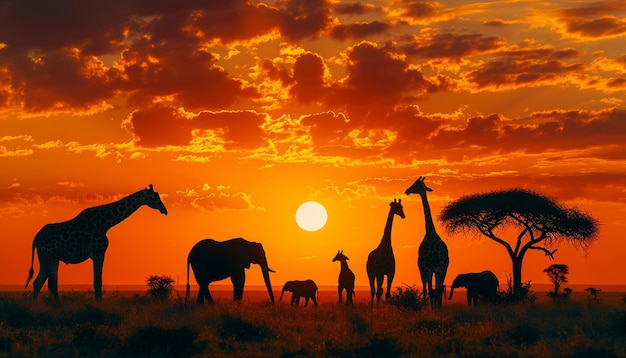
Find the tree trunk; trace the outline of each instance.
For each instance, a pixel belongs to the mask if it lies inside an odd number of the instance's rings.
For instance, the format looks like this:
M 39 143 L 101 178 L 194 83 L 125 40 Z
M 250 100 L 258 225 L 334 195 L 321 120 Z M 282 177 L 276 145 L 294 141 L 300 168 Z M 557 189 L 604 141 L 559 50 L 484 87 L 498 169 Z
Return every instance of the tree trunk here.
M 513 268 L 513 291 L 516 296 L 521 297 L 522 293 L 522 262 L 523 256 L 518 257 L 512 257 Z

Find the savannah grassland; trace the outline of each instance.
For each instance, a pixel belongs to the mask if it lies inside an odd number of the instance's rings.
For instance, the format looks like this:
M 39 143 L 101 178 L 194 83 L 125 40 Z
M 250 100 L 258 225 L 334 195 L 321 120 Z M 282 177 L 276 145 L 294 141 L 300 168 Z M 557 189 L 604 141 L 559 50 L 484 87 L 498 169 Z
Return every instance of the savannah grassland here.
M 119 357 L 134 356 L 283 357 L 365 357 L 369 356 L 450 357 L 626 357 L 626 304 L 622 300 L 624 293 L 602 292 L 595 301 L 584 293 L 574 292 L 571 302 L 556 304 L 545 298 L 545 292 L 538 292 L 536 300 L 513 305 L 481 306 L 469 309 L 462 300 L 464 292 L 458 292 L 459 299 L 445 304 L 441 312 L 433 312 L 428 306 L 417 312 L 382 303 L 372 310 L 363 292 L 353 308 L 337 305 L 335 292 L 322 292 L 320 306 L 296 307 L 283 302 L 270 305 L 266 294 L 244 296 L 243 302 L 233 303 L 227 295 L 217 299 L 215 305 L 198 306 L 176 294 L 167 301 L 161 301 L 143 293 L 106 292 L 102 302 L 95 301 L 92 292 L 74 291 L 61 293 L 62 305 L 56 306 L 46 291 L 36 303 L 32 301 L 32 292 L 0 292 L 0 356 L 13 357 Z

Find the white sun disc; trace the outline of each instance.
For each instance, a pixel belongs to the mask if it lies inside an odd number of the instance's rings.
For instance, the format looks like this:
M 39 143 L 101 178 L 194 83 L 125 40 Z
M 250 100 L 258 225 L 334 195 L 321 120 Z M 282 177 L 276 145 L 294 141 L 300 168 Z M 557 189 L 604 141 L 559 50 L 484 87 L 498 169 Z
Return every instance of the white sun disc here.
M 296 212 L 296 221 L 299 227 L 307 231 L 316 231 L 324 227 L 327 221 L 327 212 L 324 206 L 317 202 L 313 201 L 309 201 L 300 205 Z

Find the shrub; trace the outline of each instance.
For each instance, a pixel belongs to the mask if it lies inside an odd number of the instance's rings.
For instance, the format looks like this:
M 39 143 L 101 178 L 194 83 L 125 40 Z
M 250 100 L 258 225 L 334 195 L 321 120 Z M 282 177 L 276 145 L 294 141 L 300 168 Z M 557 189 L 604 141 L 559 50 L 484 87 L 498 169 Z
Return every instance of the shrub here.
M 536 297 L 534 293 L 531 289 L 531 281 L 523 282 L 519 295 L 514 292 L 513 282 L 511 276 L 507 274 L 507 286 L 508 286 L 506 291 L 498 291 L 496 297 L 494 301 L 497 304 L 512 304 L 519 303 L 526 300 L 534 301 Z
M 571 297 L 572 289 L 568 288 L 565 288 L 562 293 L 550 292 L 547 293 L 547 295 L 553 302 L 558 303 L 562 303 L 569 302 L 571 301 Z
M 411 286 L 406 285 L 405 289 L 401 287 L 396 287 L 396 292 L 392 293 L 390 298 L 387 301 L 388 304 L 402 308 L 411 310 L 419 312 L 427 304 L 428 300 L 427 298 L 423 298 L 419 291 L 415 285 Z
M 147 280 L 148 288 L 148 292 L 154 297 L 163 300 L 167 300 L 173 291 L 173 287 L 174 279 L 169 276 L 164 275 L 160 276 L 156 275 L 150 275 Z

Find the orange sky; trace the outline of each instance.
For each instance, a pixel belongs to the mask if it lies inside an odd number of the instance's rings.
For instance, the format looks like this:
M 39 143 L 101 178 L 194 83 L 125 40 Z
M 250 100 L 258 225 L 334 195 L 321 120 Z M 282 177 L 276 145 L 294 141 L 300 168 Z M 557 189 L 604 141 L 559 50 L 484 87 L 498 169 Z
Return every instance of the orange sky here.
M 0 6 L 0 178 L 0 262 L 0 284 L 24 284 L 29 270 L 32 239 L 44 224 L 71 219 L 83 209 L 113 201 L 153 183 L 168 209 L 168 217 L 145 207 L 108 232 L 110 243 L 104 266 L 104 285 L 143 284 L 150 274 L 167 274 L 184 283 L 187 253 L 202 238 L 227 239 L 241 236 L 264 244 L 276 290 L 287 280 L 312 278 L 320 285 L 335 285 L 340 265 L 331 261 L 338 249 L 344 250 L 360 286 L 368 285 L 364 266 L 369 252 L 379 244 L 391 200 L 402 197 L 406 219 L 395 219 L 392 239 L 398 268 L 393 286 L 418 283 L 417 248 L 424 234 L 424 215 L 419 197 L 402 194 L 419 176 L 426 176 L 433 213 L 461 195 L 515 187 L 529 188 L 593 215 L 602 224 L 599 238 L 586 253 L 561 245 L 554 261 L 533 250 L 524 260 L 523 281 L 549 283 L 542 270 L 554 262 L 570 265 L 570 283 L 626 284 L 623 255 L 626 251 L 626 107 L 626 4 L 622 1 L 369 1 L 353 2 L 314 0 L 256 1 L 116 1 L 97 2 L 6 0 Z M 491 269 L 504 284 L 512 266 L 503 247 L 491 241 L 446 234 L 437 218 L 434 223 L 451 251 L 447 283 L 459 273 Z M 310 233 L 297 228 L 294 217 L 299 204 L 310 199 L 321 202 L 328 210 L 328 223 L 322 230 Z M 78 265 L 61 265 L 59 284 L 92 283 L 91 261 Z M 258 266 L 249 269 L 247 284 L 263 284 Z

